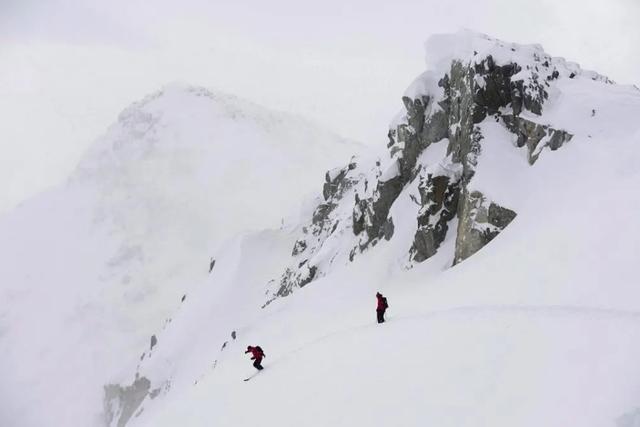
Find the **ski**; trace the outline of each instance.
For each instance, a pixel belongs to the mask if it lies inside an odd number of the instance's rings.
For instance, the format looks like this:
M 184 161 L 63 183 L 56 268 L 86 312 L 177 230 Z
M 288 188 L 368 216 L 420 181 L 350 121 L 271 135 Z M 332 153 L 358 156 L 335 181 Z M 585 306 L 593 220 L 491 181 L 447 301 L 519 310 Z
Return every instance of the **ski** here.
M 247 382 L 248 381 L 255 377 L 259 372 L 256 373 L 244 379 L 243 381 Z

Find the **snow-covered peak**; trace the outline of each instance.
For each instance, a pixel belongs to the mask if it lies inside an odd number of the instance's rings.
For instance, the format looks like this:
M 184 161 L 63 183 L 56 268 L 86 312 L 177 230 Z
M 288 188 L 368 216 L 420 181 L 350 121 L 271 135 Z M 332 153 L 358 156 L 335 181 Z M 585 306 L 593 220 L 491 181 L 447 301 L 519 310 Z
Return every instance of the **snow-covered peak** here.
M 425 43 L 425 56 L 427 68 L 436 72 L 445 71 L 453 61 L 459 61 L 464 63 L 479 64 L 491 55 L 496 65 L 520 64 L 524 68 L 542 65 L 536 72 L 545 73 L 541 67 L 554 69 L 554 65 L 562 76 L 568 76 L 573 73 L 577 76 L 581 76 L 592 79 L 613 83 L 608 78 L 595 72 L 582 70 L 578 63 L 566 61 L 563 57 L 554 57 L 546 53 L 541 44 L 521 44 L 506 42 L 472 30 L 464 29 L 452 34 L 440 34 L 432 35 Z M 518 81 L 519 76 L 513 77 Z
M 0 364 L 5 390 L 12 390 L 11 396 L 3 396 L 0 425 L 27 427 L 49 425 L 84 426 L 100 424 L 102 386 L 120 379 L 116 373 L 133 362 L 179 304 L 186 290 L 209 275 L 218 246 L 246 230 L 280 228 L 285 218 L 298 216 L 302 203 L 309 195 L 318 194 L 325 171 L 348 160 L 359 146 L 293 115 L 269 110 L 230 95 L 214 93 L 202 88 L 172 84 L 125 109 L 107 132 L 92 145 L 66 184 L 38 197 L 5 216 L 0 224 L 0 254 L 5 261 L 0 266 L 0 347 L 11 349 L 0 353 Z M 71 404 L 81 409 L 60 413 L 58 409 Z
M 336 150 L 335 141 L 344 148 L 344 153 L 352 151 L 357 145 L 296 115 L 271 110 L 230 94 L 211 91 L 205 88 L 178 83 L 172 83 L 125 108 L 105 135 L 96 141 L 79 163 L 77 176 L 98 176 L 113 172 L 115 166 L 140 160 L 147 160 L 156 153 L 171 151 L 176 154 L 196 151 L 215 152 L 222 156 L 225 152 L 242 154 L 274 150 L 284 152 L 303 148 L 320 157 L 331 156 L 330 152 Z
M 287 119 L 301 122 L 305 120 L 286 113 L 273 111 L 252 102 L 227 93 L 212 90 L 202 87 L 177 82 L 173 82 L 164 86 L 159 90 L 134 103 L 123 111 L 118 118 L 118 122 L 125 126 L 135 121 L 135 117 L 140 114 L 163 115 L 170 111 L 172 115 L 179 117 L 190 116 L 197 114 L 206 114 L 211 118 L 252 121 L 267 127 Z
M 406 91 L 405 96 L 415 98 L 430 93 L 438 93 L 438 81 L 448 73 L 453 62 L 459 62 L 465 65 L 486 67 L 491 66 L 506 66 L 518 64 L 518 68 L 512 77 L 512 81 L 532 81 L 537 79 L 550 81 L 559 78 L 570 78 L 587 79 L 609 83 L 613 83 L 609 78 L 593 71 L 583 70 L 577 63 L 568 61 L 561 57 L 554 57 L 545 52 L 541 44 L 521 44 L 506 42 L 472 30 L 464 29 L 455 33 L 439 34 L 432 35 L 425 43 L 425 61 L 427 71 L 416 79 Z

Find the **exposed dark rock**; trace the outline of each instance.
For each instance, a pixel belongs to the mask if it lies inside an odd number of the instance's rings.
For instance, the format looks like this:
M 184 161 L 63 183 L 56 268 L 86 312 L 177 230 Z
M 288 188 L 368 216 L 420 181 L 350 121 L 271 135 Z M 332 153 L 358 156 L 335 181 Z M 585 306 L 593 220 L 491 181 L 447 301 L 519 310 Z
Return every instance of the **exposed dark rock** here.
M 389 211 L 392 205 L 402 190 L 403 186 L 402 180 L 399 176 L 384 182 L 379 182 L 376 191 L 378 198 L 371 201 L 371 211 L 372 215 L 368 219 L 365 224 L 365 228 L 370 240 L 381 237 L 385 233 L 380 231 L 386 223 Z
M 458 211 L 458 219 L 459 219 L 456 242 L 454 264 L 459 263 L 475 253 L 483 247 L 499 234 L 515 217 L 516 213 L 511 210 L 500 206 L 489 200 L 481 193 L 477 191 L 468 192 L 465 188 L 462 193 Z
M 516 213 L 509 209 L 500 206 L 492 202 L 489 206 L 488 214 L 488 218 L 487 222 L 497 228 L 501 231 L 515 219 Z
M 337 205 L 335 203 L 327 202 L 329 203 L 320 204 L 313 213 L 312 222 L 314 224 L 322 226 L 327 221 L 328 217 L 331 212 Z
M 413 178 L 417 160 L 420 154 L 431 144 L 447 137 L 448 121 L 445 105 L 434 106 L 431 97 L 424 96 L 413 100 L 407 97 L 402 97 L 406 110 L 406 123 L 402 123 L 395 129 L 390 130 L 388 135 L 390 140 L 388 146 L 390 150 L 390 156 L 398 158 L 402 180 L 405 184 Z
M 330 176 L 330 172 L 326 172 L 325 179 L 326 181 L 323 187 L 323 195 L 325 200 L 329 200 L 333 194 L 335 194 L 339 189 L 339 184 L 344 178 L 346 174 L 346 170 L 343 170 L 332 180 Z
M 528 159 L 530 164 L 534 164 L 537 160 L 544 147 L 549 147 L 551 151 L 555 151 L 567 142 L 571 140 L 572 135 L 563 130 L 557 130 L 545 125 L 541 125 L 520 117 L 516 117 L 511 115 L 503 115 L 502 118 L 506 127 L 513 133 L 517 135 L 517 147 L 527 146 L 528 152 Z
M 325 201 L 334 200 L 341 198 L 345 191 L 358 181 L 352 177 L 348 176 L 350 171 L 353 171 L 357 166 L 356 162 L 353 159 L 349 164 L 338 171 L 335 170 L 326 172 L 325 177 L 325 182 L 323 188 L 323 196 Z
M 152 350 L 155 345 L 156 345 L 158 341 L 156 336 L 154 335 L 152 335 L 150 341 L 150 350 Z
M 405 106 L 407 113 L 407 124 L 400 125 L 397 130 L 398 140 L 403 143 L 402 155 L 399 159 L 400 165 L 400 175 L 406 179 L 410 177 L 418 156 L 424 148 L 422 141 L 419 136 L 421 134 L 425 124 L 425 111 L 430 100 L 429 96 L 413 100 L 407 97 L 403 97 L 402 100 Z
M 452 162 L 462 165 L 462 175 L 460 185 L 464 186 L 470 181 L 474 174 L 478 156 L 481 150 L 480 143 L 482 136 L 478 128 L 474 123 L 478 115 L 475 105 L 474 85 L 475 80 L 471 69 L 456 61 L 452 65 L 448 92 L 454 101 L 450 102 L 449 115 L 449 144 L 446 152 L 451 155 Z M 481 108 L 481 114 L 486 114 Z
M 532 115 L 541 115 L 551 87 L 563 75 L 570 73 L 553 58 L 541 52 L 533 52 L 526 63 L 497 63 L 493 56 L 475 57 L 470 61 L 454 60 L 446 74 L 441 77 L 433 91 L 433 75 L 427 75 L 407 92 L 410 96 L 403 96 L 404 113 L 388 133 L 388 157 L 380 159 L 363 171 L 362 166 L 353 164 L 326 173 L 323 188 L 323 201 L 317 205 L 309 224 L 305 226 L 292 251 L 294 259 L 281 278 L 276 296 L 284 296 L 324 274 L 336 257 L 344 262 L 355 259 L 360 253 L 393 238 L 395 228 L 400 226 L 389 217 L 392 207 L 402 192 L 419 176 L 420 202 L 415 194 L 409 196 L 421 206 L 416 219 L 417 225 L 409 256 L 411 262 L 422 262 L 435 254 L 447 237 L 455 238 L 454 263 L 463 261 L 488 243 L 515 218 L 516 212 L 474 190 L 472 182 L 484 145 L 495 143 L 481 134 L 489 119 L 501 124 L 514 135 L 517 147 L 526 147 L 529 163 L 534 164 L 547 146 L 553 152 L 573 138 L 567 131 L 536 123 Z M 419 164 L 420 157 L 429 147 L 444 139 L 448 139 L 446 169 Z M 347 232 L 354 236 L 348 250 L 335 243 Z M 451 236 L 451 222 L 457 217 L 459 223 Z M 325 258 L 321 263 L 313 257 L 319 254 Z M 602 76 L 594 76 L 598 80 L 610 82 Z M 344 215 L 345 210 L 352 212 L 350 217 Z
M 475 65 L 474 70 L 474 76 L 480 76 L 483 80 L 484 84 L 476 86 L 474 97 L 474 106 L 473 123 L 479 123 L 488 115 L 492 115 L 498 113 L 500 108 L 506 106 L 511 103 L 514 92 L 514 88 L 511 83 L 511 76 L 520 71 L 520 67 L 516 64 L 508 64 L 501 66 L 495 64 L 492 56 L 488 56 L 485 60 Z M 516 94 L 521 95 L 520 91 L 515 91 Z
M 297 240 L 294 245 L 294 247 L 292 251 L 292 256 L 295 256 L 303 252 L 307 248 L 307 244 L 305 240 Z
M 390 218 L 388 218 L 389 211 L 394 202 L 402 191 L 404 184 L 404 180 L 402 175 L 398 175 L 385 181 L 378 181 L 376 189 L 372 195 L 365 199 L 360 199 L 356 193 L 356 202 L 354 207 L 352 216 L 353 224 L 353 232 L 356 236 L 364 232 L 366 233 L 362 236 L 358 245 L 358 251 L 352 251 L 350 258 L 352 261 L 357 252 L 361 252 L 374 245 L 382 238 L 389 240 L 393 234 L 394 227 Z
M 304 264 L 297 269 L 288 268 L 283 275 L 280 282 L 280 286 L 275 296 L 278 297 L 284 297 L 290 294 L 294 289 L 303 287 L 309 283 L 315 278 L 317 271 L 317 266 L 309 266 L 305 261 Z
M 359 198 L 358 193 L 355 196 L 355 202 L 354 211 L 352 216 L 353 220 L 353 224 L 352 228 L 355 235 L 358 235 L 365 230 L 365 212 L 368 207 L 367 201 Z
M 384 239 L 388 241 L 393 237 L 394 229 L 393 219 L 390 216 L 387 221 L 385 223 L 382 228 L 383 234 Z
M 135 381 L 129 386 L 123 387 L 116 384 L 111 384 L 104 386 L 104 415 L 106 425 L 111 426 L 115 420 L 117 427 L 124 427 L 149 393 L 151 385 L 150 381 L 144 377 L 136 377 Z
M 451 178 L 446 176 L 433 176 L 429 174 L 426 179 L 422 179 L 419 188 L 422 206 L 419 212 L 418 221 L 418 226 L 410 252 L 412 259 L 417 262 L 422 262 L 434 255 L 445 238 L 448 230 L 448 224 L 456 215 L 460 190 L 458 181 L 451 182 Z
M 310 266 L 309 268 L 309 272 L 307 276 L 302 278 L 298 284 L 299 287 L 302 287 L 309 283 L 313 280 L 315 276 L 317 271 L 317 267 L 315 266 Z

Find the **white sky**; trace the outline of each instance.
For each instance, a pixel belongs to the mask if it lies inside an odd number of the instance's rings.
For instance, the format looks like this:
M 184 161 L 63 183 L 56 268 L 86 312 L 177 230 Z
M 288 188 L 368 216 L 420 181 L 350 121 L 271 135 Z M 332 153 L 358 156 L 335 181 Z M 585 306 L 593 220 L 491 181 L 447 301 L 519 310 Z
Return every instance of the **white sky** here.
M 211 1 L 202 0 L 160 1 L 126 0 L 93 1 L 69 0 L 0 0 L 0 213 L 30 195 L 62 180 L 71 170 L 88 145 L 114 122 L 118 113 L 130 103 L 168 82 L 177 80 L 239 95 L 270 107 L 299 113 L 346 136 L 372 145 L 386 142 L 387 125 L 400 107 L 400 97 L 413 78 L 424 70 L 423 42 L 430 34 L 470 28 L 510 41 L 542 44 L 548 53 L 578 62 L 585 68 L 594 69 L 621 83 L 640 84 L 640 0 L 467 0 L 463 1 L 363 0 L 327 0 L 317 1 L 289 0 Z

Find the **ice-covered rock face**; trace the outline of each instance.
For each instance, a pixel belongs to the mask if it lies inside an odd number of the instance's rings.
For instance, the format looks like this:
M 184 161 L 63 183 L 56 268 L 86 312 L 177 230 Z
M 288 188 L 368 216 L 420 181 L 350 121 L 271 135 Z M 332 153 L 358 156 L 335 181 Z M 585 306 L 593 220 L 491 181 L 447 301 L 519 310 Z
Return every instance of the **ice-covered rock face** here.
M 576 64 L 546 54 L 540 45 L 516 45 L 467 31 L 451 35 L 434 36 L 426 44 L 428 70 L 412 83 L 402 98 L 404 109 L 390 127 L 387 155 L 374 160 L 353 159 L 348 167 L 328 173 L 324 189 L 324 201 L 319 204 L 310 222 L 304 227 L 293 251 L 294 262 L 282 277 L 274 296 L 283 296 L 325 274 L 331 264 L 350 261 L 382 240 L 392 240 L 396 229 L 412 229 L 413 241 L 400 243 L 401 253 L 396 255 L 409 267 L 428 259 L 436 253 L 445 239 L 453 238 L 455 242 L 450 264 L 461 263 L 495 238 L 518 215 L 507 200 L 494 200 L 492 188 L 478 188 L 475 175 L 482 162 L 485 146 L 501 144 L 494 134 L 497 124 L 502 139 L 507 138 L 513 150 L 524 149 L 523 157 L 517 159 L 516 170 L 532 166 L 546 150 L 555 151 L 572 139 L 572 129 L 561 129 L 545 116 L 545 107 L 560 94 L 557 83 L 568 80 L 589 80 L 604 84 L 613 84 L 608 78 L 582 69 Z M 391 213 L 404 192 L 415 204 L 410 223 L 397 223 Z

